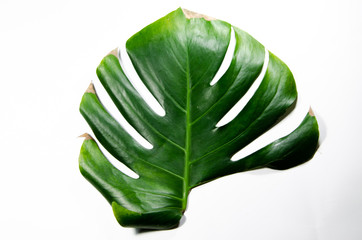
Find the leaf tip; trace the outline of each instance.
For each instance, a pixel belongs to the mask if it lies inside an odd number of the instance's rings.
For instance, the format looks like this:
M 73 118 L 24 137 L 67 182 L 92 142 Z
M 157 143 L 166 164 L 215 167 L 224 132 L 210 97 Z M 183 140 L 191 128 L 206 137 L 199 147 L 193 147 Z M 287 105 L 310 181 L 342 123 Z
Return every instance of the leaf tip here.
M 86 139 L 84 140 L 95 140 L 87 133 L 85 133 L 79 136 L 81 138 L 82 137 Z
M 95 90 L 94 85 L 95 84 L 91 83 L 90 84 L 86 90 L 85 92 L 87 93 L 91 93 L 96 94 Z
M 310 116 L 315 116 L 315 115 L 311 107 L 309 108 L 309 112 L 308 112 Z
M 206 15 L 205 15 L 198 13 L 182 8 L 182 10 L 186 18 L 190 19 L 195 18 L 203 18 L 208 21 L 215 20 L 217 19 Z
M 107 54 L 108 55 L 114 55 L 118 60 L 118 48 L 116 48 L 114 49 Z

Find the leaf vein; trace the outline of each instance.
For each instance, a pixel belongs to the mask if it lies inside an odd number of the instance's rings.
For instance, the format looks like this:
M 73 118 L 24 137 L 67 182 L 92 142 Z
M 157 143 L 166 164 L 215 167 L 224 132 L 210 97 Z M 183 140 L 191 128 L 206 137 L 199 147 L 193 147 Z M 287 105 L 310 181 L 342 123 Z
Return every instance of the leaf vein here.
M 149 122 L 148 122 L 144 120 L 146 119 L 139 115 L 137 111 L 134 111 L 132 108 L 132 113 L 138 116 L 140 120 L 150 128 L 155 134 L 159 135 L 159 136 L 173 145 L 184 151 L 185 151 L 185 148 L 173 141 L 164 135 L 151 125 Z M 127 103 L 128 107 L 132 107 L 128 104 Z
M 138 157 L 137 157 L 134 155 L 128 152 L 123 149 L 121 150 L 126 153 L 131 157 L 132 157 L 149 165 L 165 172 L 169 173 L 169 174 L 179 178 L 183 180 L 183 177 L 171 171 L 154 164 L 147 161 Z
M 133 189 L 135 188 L 131 189 L 135 192 L 138 192 L 152 195 L 159 196 L 167 197 L 177 200 L 182 201 L 182 198 L 180 198 L 174 195 L 160 193 L 154 192 L 150 192 L 139 189 Z
M 278 91 L 279 83 L 280 85 L 280 81 L 279 79 L 277 89 L 274 94 L 273 97 L 269 103 L 258 117 L 254 121 L 250 123 L 248 127 L 242 131 L 242 132 L 232 139 L 224 144 L 213 150 L 207 153 L 195 160 L 191 162 L 192 164 L 198 161 L 215 152 L 225 147 L 229 144 L 233 142 L 238 138 L 245 133 L 245 131 L 249 129 L 260 117 L 268 108 L 273 101 Z
M 230 88 L 232 87 L 236 80 L 236 76 L 235 78 L 223 95 L 211 106 L 200 116 L 192 122 L 190 124 L 192 125 L 199 121 L 201 119 L 217 105 L 227 94 Z

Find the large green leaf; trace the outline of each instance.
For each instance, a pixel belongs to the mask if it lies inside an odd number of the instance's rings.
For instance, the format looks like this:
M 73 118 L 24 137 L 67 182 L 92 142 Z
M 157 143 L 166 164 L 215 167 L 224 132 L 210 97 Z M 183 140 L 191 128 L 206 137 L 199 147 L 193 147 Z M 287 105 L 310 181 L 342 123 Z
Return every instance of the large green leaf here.
M 159 229 L 176 227 L 186 208 L 188 195 L 191 189 L 208 181 L 230 174 L 265 167 L 276 169 L 286 169 L 305 162 L 315 154 L 319 134 L 317 122 L 314 116 L 308 113 L 298 128 L 288 135 L 275 141 L 245 158 L 235 161 L 230 160 L 233 155 L 269 129 L 286 113 L 296 100 L 297 93 L 294 79 L 288 67 L 274 55 L 269 52 L 269 61 L 265 75 L 258 89 L 240 113 L 229 123 L 221 127 L 216 127 L 216 123 L 243 97 L 260 73 L 263 67 L 265 51 L 263 46 L 248 34 L 234 26 L 236 45 L 230 66 L 218 82 L 211 87 L 210 83 L 222 63 L 230 41 L 231 25 L 223 21 L 206 19 L 199 16 L 188 18 L 180 8 L 139 31 L 127 41 L 126 48 L 135 69 L 143 82 L 165 110 L 165 116 L 159 116 L 152 111 L 127 78 L 116 55 L 109 55 L 104 58 L 97 69 L 97 74 L 102 84 L 125 119 L 146 139 L 153 145 L 153 149 L 146 149 L 133 139 L 106 110 L 97 97 L 95 91 L 91 89 L 84 94 L 80 107 L 80 111 L 92 129 L 97 139 L 112 155 L 139 175 L 138 179 L 131 178 L 114 167 L 104 156 L 93 139 L 88 135 L 82 146 L 79 161 L 81 173 L 100 191 L 112 206 L 116 218 L 122 226 Z

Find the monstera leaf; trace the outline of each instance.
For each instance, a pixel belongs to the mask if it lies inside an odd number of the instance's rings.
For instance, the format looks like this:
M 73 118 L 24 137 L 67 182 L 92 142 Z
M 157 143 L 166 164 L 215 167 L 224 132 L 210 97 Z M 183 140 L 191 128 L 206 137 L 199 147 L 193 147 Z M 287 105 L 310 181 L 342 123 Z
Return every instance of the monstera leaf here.
M 264 62 L 265 51 L 263 46 L 248 34 L 233 26 L 236 44 L 231 63 L 226 72 L 215 85 L 209 85 L 224 59 L 230 40 L 232 26 L 225 22 L 178 9 L 139 31 L 127 41 L 126 48 L 135 69 L 143 82 L 165 110 L 165 116 L 161 116 L 152 111 L 127 78 L 117 57 L 111 54 L 104 58 L 97 69 L 97 74 L 102 84 L 125 119 L 147 140 L 153 145 L 153 149 L 146 149 L 131 137 L 107 111 L 101 104 L 92 86 L 83 96 L 80 107 L 80 111 L 92 129 L 97 139 L 112 155 L 139 175 L 138 179 L 132 178 L 115 168 L 104 156 L 93 139 L 88 134 L 84 141 L 79 158 L 80 170 L 84 177 L 96 187 L 112 206 L 115 217 L 122 226 L 155 229 L 171 228 L 177 226 L 186 208 L 188 195 L 191 189 L 201 184 L 229 174 L 265 167 L 282 170 L 295 166 L 309 160 L 315 153 L 319 135 L 317 122 L 313 114 L 307 113 L 305 118 L 298 128 L 288 135 L 275 141 L 246 157 L 237 161 L 230 161 L 233 155 L 276 124 L 297 99 L 297 92 L 292 74 L 286 65 L 274 55 L 269 52 L 269 61 L 265 75 L 258 89 L 240 113 L 229 123 L 221 127 L 216 127 L 217 123 L 244 95 L 261 72 Z

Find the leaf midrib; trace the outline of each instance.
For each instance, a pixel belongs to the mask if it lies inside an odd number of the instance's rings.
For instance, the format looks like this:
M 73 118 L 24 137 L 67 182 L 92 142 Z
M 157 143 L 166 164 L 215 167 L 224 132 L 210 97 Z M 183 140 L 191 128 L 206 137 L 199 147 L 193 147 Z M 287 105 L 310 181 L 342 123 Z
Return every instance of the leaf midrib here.
M 186 100 L 186 121 L 185 123 L 186 127 L 185 148 L 184 172 L 183 187 L 183 198 L 182 209 L 185 210 L 187 205 L 187 201 L 189 189 L 189 176 L 190 158 L 191 136 L 191 123 L 190 125 L 191 117 L 191 88 L 189 58 L 189 52 L 187 48 L 186 57 L 186 87 L 187 91 Z

